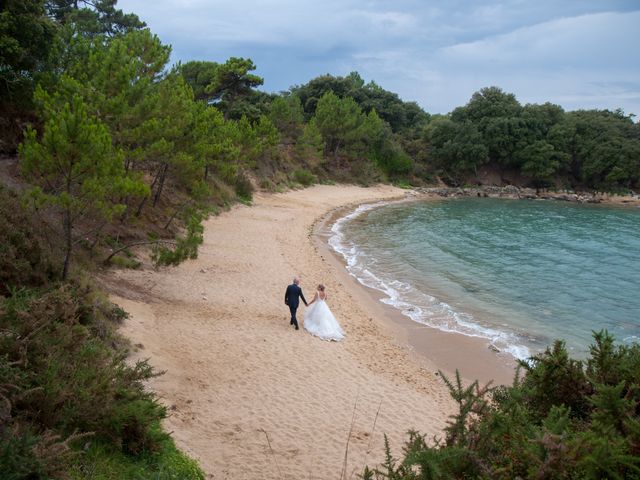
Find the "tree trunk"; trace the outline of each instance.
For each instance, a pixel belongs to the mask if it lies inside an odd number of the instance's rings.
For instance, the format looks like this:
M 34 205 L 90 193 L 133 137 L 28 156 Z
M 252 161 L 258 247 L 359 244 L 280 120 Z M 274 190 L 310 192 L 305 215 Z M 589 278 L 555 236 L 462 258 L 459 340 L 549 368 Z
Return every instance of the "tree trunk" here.
M 168 220 L 164 226 L 163 229 L 167 230 L 171 223 L 184 208 L 193 202 L 194 201 L 190 200 L 181 205 Z
M 71 213 L 68 208 L 64 213 L 63 224 L 65 239 L 65 256 L 62 275 L 62 279 L 65 280 L 67 279 L 68 275 L 70 260 L 72 249 L 72 232 Z
M 204 178 L 204 180 L 207 180 L 208 176 L 209 169 L 209 165 L 205 165 Z
M 166 177 L 166 174 L 168 169 L 168 165 L 169 164 L 165 163 L 161 171 L 160 180 L 160 184 L 159 182 L 158 188 L 154 197 L 153 204 L 154 208 L 157 204 L 159 200 L 162 193 L 163 188 Z
M 146 202 L 148 198 L 148 197 L 145 196 L 140 203 L 136 212 L 135 217 L 139 217 Z M 160 171 L 159 171 L 155 178 L 150 187 L 150 191 L 153 192 L 153 189 L 157 182 L 160 176 L 162 170 Z
M 334 160 L 337 168 L 340 168 L 341 166 L 338 153 L 340 146 L 340 142 L 337 142 L 334 152 L 333 151 L 334 156 Z

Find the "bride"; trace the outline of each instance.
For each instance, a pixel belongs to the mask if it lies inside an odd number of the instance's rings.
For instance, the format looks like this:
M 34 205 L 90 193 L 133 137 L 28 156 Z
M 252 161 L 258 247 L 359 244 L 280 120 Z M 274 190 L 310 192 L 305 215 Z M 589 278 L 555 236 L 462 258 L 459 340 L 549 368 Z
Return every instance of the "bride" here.
M 344 339 L 344 333 L 325 301 L 327 297 L 324 285 L 319 284 L 313 300 L 309 303 L 304 315 L 304 328 L 312 334 L 324 340 L 331 340 L 338 341 Z

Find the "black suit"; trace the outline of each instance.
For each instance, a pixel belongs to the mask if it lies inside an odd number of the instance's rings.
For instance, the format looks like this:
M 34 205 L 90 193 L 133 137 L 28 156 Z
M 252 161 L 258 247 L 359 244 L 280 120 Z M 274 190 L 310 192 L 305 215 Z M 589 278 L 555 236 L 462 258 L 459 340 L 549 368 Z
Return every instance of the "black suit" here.
M 285 304 L 289 306 L 291 314 L 291 319 L 290 324 L 295 326 L 296 329 L 299 329 L 298 324 L 296 316 L 296 312 L 299 306 L 300 297 L 306 306 L 307 302 L 304 296 L 300 287 L 294 283 L 288 286 L 286 290 L 284 300 Z

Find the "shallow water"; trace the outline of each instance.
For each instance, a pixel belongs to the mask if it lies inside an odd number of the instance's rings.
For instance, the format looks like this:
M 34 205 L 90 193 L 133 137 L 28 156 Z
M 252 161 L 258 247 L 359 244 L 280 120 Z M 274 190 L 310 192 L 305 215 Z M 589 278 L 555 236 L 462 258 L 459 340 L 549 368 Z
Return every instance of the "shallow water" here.
M 384 302 L 396 307 L 415 321 L 441 329 L 486 338 L 499 349 L 508 351 L 518 358 L 525 358 L 542 350 L 556 338 L 563 339 L 574 356 L 584 357 L 592 340 L 592 330 L 606 329 L 621 342 L 639 341 L 640 333 L 640 209 L 546 201 L 462 198 L 435 201 L 366 205 L 334 224 L 330 245 L 345 257 L 350 272 L 364 284 L 385 293 Z

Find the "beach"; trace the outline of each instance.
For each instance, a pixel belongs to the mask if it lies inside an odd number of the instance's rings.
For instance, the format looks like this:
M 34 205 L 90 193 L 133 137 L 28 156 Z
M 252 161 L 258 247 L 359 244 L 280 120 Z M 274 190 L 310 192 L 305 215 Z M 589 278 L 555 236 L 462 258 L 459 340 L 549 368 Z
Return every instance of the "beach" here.
M 204 241 L 197 258 L 174 268 L 153 269 L 147 260 L 140 270 L 116 270 L 102 279 L 114 302 L 131 314 L 120 330 L 132 343 L 132 360 L 144 358 L 165 374 L 152 380 L 149 385 L 169 411 L 165 424 L 179 447 L 198 460 L 210 479 L 320 479 L 355 478 L 365 465 L 375 466 L 384 459 L 384 433 L 389 437 L 394 454 L 399 455 L 409 429 L 418 430 L 430 439 L 441 434 L 455 406 L 437 370 L 450 374 L 459 367 L 464 377 L 508 382 L 513 368 L 478 339 L 440 332 L 415 324 L 379 301 L 376 292 L 366 289 L 347 273 L 340 259 L 326 244 L 328 224 L 363 202 L 412 198 L 406 191 L 390 186 L 363 187 L 318 185 L 310 188 L 275 194 L 257 193 L 251 206 L 238 205 L 206 221 Z M 347 335 L 343 342 L 325 342 L 289 325 L 289 312 L 284 302 L 284 291 L 294 276 L 300 276 L 304 295 L 310 302 L 318 282 L 327 285 L 328 303 Z M 304 317 L 304 305 L 298 311 L 299 321 Z

